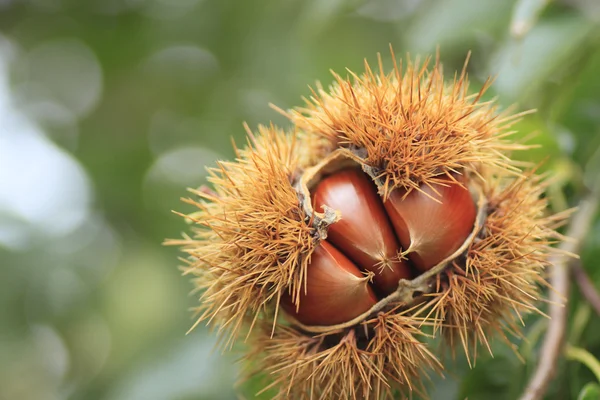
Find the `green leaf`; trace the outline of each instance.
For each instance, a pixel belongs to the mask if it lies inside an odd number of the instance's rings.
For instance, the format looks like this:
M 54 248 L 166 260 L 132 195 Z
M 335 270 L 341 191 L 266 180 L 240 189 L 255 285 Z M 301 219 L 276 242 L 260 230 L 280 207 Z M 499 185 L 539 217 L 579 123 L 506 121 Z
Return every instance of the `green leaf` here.
M 598 384 L 594 383 L 587 383 L 582 389 L 579 394 L 577 398 L 577 400 L 595 400 L 600 399 L 600 387 Z
M 577 347 L 567 344 L 565 351 L 566 358 L 570 360 L 577 361 L 583 364 L 590 369 L 600 383 L 600 361 L 594 357 L 594 355 L 582 348 Z

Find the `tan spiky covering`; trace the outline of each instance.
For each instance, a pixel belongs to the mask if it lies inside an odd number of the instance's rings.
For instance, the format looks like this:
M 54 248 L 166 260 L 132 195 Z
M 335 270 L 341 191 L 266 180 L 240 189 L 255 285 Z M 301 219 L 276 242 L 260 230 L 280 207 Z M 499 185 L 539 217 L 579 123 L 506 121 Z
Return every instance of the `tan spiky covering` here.
M 251 134 L 251 141 L 245 149 L 236 151 L 238 160 L 231 162 L 219 162 L 217 168 L 209 169 L 210 175 L 209 180 L 214 186 L 214 192 L 203 190 L 191 190 L 200 200 L 189 198 L 183 201 L 199 208 L 198 212 L 185 216 L 194 223 L 193 236 L 182 240 L 169 241 L 168 244 L 180 245 L 190 257 L 185 272 L 197 276 L 194 283 L 202 293 L 198 321 L 215 321 L 220 331 L 229 331 L 231 340 L 235 338 L 246 318 L 256 318 L 271 300 L 276 304 L 284 290 L 298 291 L 305 275 L 307 258 L 313 247 L 312 229 L 299 205 L 297 194 L 291 184 L 296 170 L 298 159 L 297 143 L 294 137 L 272 127 L 261 127 L 257 136 Z
M 566 221 L 569 212 L 553 215 L 547 215 L 547 200 L 541 196 L 547 185 L 540 176 L 528 173 L 518 178 L 487 177 L 485 189 L 488 202 L 488 216 L 477 238 L 470 247 L 464 259 L 456 260 L 445 272 L 445 277 L 435 295 L 437 301 L 433 309 L 436 323 L 436 329 L 441 330 L 451 347 L 458 344 L 462 346 L 470 363 L 476 358 L 478 345 L 482 344 L 492 353 L 488 338 L 498 336 L 511 346 L 507 333 L 520 337 L 524 315 L 538 311 L 537 306 L 540 300 L 540 287 L 546 286 L 544 270 L 548 263 L 548 254 L 554 251 L 551 245 L 564 238 L 554 230 Z
M 335 149 L 335 145 L 323 137 L 302 131 L 298 131 L 297 134 L 299 143 L 300 143 L 304 150 L 299 152 L 300 154 L 298 162 L 298 167 L 302 169 L 316 165 Z
M 378 73 L 374 73 L 365 61 L 366 72 L 360 76 L 350 72 L 351 77 L 345 79 L 335 73 L 336 82 L 326 91 L 319 85 L 311 98 L 305 100 L 305 107 L 284 112 L 299 129 L 326 139 L 336 146 L 349 148 L 364 158 L 365 165 L 378 177 L 385 197 L 395 188 L 417 189 L 420 184 L 435 181 L 436 177 L 449 171 L 477 172 L 484 165 L 515 172 L 515 168 L 506 155 L 506 151 L 524 148 L 505 139 L 512 134 L 508 129 L 521 115 L 498 115 L 493 102 L 480 102 L 489 84 L 488 80 L 477 94 L 468 94 L 469 81 L 466 72 L 466 63 L 461 75 L 448 83 L 444 79 L 441 65 L 436 61 L 432 68 L 427 68 L 431 61 L 427 60 L 421 65 L 408 61 L 405 69 L 394 60 L 394 70 L 388 74 L 384 73 L 380 59 Z
M 403 399 L 412 392 L 421 392 L 423 379 L 428 371 L 440 370 L 441 366 L 436 358 L 420 340 L 426 335 L 420 330 L 420 324 L 429 324 L 418 317 L 389 312 L 361 324 L 356 329 L 327 336 L 323 335 L 311 336 L 292 327 L 280 326 L 272 337 L 267 326 L 256 340 L 255 351 L 247 357 L 252 360 L 261 359 L 261 371 L 267 373 L 272 382 L 265 390 L 277 388 L 276 399 L 395 399 L 400 393 Z
M 462 346 L 470 363 L 475 361 L 479 344 L 491 349 L 489 338 L 498 335 L 511 345 L 506 333 L 519 336 L 523 315 L 537 310 L 548 255 L 561 236 L 554 231 L 568 215 L 547 216 L 546 201 L 542 196 L 546 183 L 533 172 L 522 173 L 520 164 L 509 159 L 510 152 L 528 147 L 510 141 L 511 127 L 523 114 L 498 113 L 493 103 L 481 101 L 489 82 L 476 94 L 469 94 L 466 70 L 445 83 L 440 62 L 407 62 L 404 68 L 395 61 L 392 73 L 384 74 L 381 64 L 377 74 L 365 63 L 366 73 L 345 79 L 335 74 L 336 81 L 328 91 L 319 86 L 305 107 L 286 112 L 297 129 L 287 134 L 273 127 L 260 127 L 256 136 L 248 130 L 250 139 L 247 147 L 236 151 L 237 159 L 209 170 L 212 189 L 191 190 L 195 197 L 184 200 L 200 210 L 184 217 L 193 224 L 193 235 L 167 243 L 182 246 L 187 255 L 184 272 L 193 276 L 196 288 L 202 292 L 197 321 L 211 323 L 230 346 L 242 331 L 252 332 L 249 360 L 271 379 L 266 388 L 275 390 L 279 399 L 383 399 L 422 394 L 422 377 L 443 368 L 429 349 L 423 327 L 444 338 L 451 347 Z M 410 282 L 400 282 L 399 289 L 411 290 L 410 296 L 382 299 L 376 307 L 341 326 L 307 327 L 292 318 L 278 318 L 279 297 L 290 292 L 297 303 L 303 289 L 311 252 L 326 235 L 329 224 L 337 222 L 315 214 L 301 203 L 311 203 L 310 185 L 335 170 L 336 153 L 343 153 L 346 161 L 358 162 L 375 181 L 383 198 L 399 186 L 409 191 L 438 182 L 444 176 L 463 175 L 479 211 L 471 233 L 449 263 L 445 261 Z

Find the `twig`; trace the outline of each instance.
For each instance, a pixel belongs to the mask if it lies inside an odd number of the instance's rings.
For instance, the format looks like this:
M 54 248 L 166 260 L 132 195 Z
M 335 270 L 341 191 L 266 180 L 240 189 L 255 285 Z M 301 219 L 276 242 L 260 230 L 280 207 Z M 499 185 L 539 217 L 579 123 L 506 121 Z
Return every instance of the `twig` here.
M 561 251 L 551 258 L 551 283 L 554 289 L 550 294 L 550 320 L 548 330 L 541 348 L 539 363 L 520 400 L 538 400 L 542 398 L 556 371 L 556 363 L 560 354 L 562 353 L 567 319 L 567 307 L 561 303 L 569 299 L 569 266 L 575 259 L 567 254 L 578 254 L 582 243 L 590 228 L 598 206 L 598 194 L 600 187 L 600 179 L 597 179 L 591 191 L 580 203 L 577 211 L 573 216 L 566 234 L 571 240 L 563 242 L 559 248 Z
M 582 266 L 580 262 L 576 262 L 571 265 L 571 271 L 574 278 L 578 286 L 580 291 L 585 298 L 592 307 L 598 316 L 600 316 L 600 295 L 593 284 L 588 275 Z

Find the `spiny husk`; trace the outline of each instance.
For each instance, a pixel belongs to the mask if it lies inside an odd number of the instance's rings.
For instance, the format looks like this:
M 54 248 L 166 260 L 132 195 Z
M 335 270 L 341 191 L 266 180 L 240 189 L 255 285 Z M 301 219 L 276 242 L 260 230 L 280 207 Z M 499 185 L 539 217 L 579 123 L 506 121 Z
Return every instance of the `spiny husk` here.
M 194 275 L 197 289 L 203 291 L 198 321 L 212 321 L 231 344 L 241 331 L 259 324 L 248 360 L 262 360 L 262 368 L 274 379 L 269 388 L 278 388 L 277 398 L 312 399 L 346 398 L 391 399 L 399 391 L 407 395 L 419 392 L 423 369 L 437 369 L 441 366 L 423 342 L 422 326 L 432 325 L 434 335 L 442 334 L 450 345 L 461 344 L 470 360 L 474 360 L 479 343 L 489 347 L 489 335 L 519 334 L 522 315 L 536 310 L 540 286 L 547 285 L 542 274 L 554 242 L 563 239 L 554 231 L 567 215 L 546 216 L 543 181 L 533 173 L 522 173 L 517 162 L 510 161 L 509 152 L 528 147 L 508 141 L 511 126 L 521 115 L 498 114 L 492 102 L 480 102 L 488 84 L 477 94 L 469 95 L 466 70 L 446 85 L 439 62 L 432 66 L 408 62 L 404 70 L 395 64 L 392 74 L 373 73 L 367 64 L 365 75 L 344 79 L 338 76 L 329 93 L 319 87 L 305 107 L 286 112 L 299 130 L 287 136 L 273 127 L 260 129 L 245 149 L 237 151 L 236 162 L 223 162 L 210 171 L 215 193 L 208 190 L 191 191 L 201 199 L 186 199 L 200 210 L 185 217 L 195 225 L 194 236 L 168 243 L 182 246 L 189 256 L 184 272 Z M 346 160 L 354 160 L 375 182 L 384 199 L 393 189 L 419 190 L 419 186 L 445 182 L 455 173 L 462 174 L 483 193 L 478 202 L 479 214 L 473 232 L 458 252 L 419 278 L 398 283 L 416 296 L 392 298 L 358 319 L 336 327 L 304 327 L 292 319 L 277 318 L 279 299 L 284 292 L 291 292 L 297 302 L 304 285 L 309 257 L 318 242 L 327 236 L 327 227 L 341 216 L 330 208 L 320 215 L 310 207 L 310 186 L 318 181 L 321 172 L 333 172 L 338 166 L 330 164 L 331 170 L 315 171 L 328 158 L 342 154 Z M 414 285 L 427 284 L 426 290 Z
M 194 223 L 193 236 L 180 240 L 170 240 L 168 244 L 180 245 L 189 256 L 185 273 L 197 276 L 195 282 L 197 289 L 202 291 L 198 322 L 202 321 L 215 322 L 220 331 L 229 331 L 228 344 L 232 344 L 247 317 L 254 321 L 265 310 L 268 303 L 278 304 L 280 295 L 287 289 L 297 294 L 305 277 L 307 258 L 314 245 L 312 229 L 306 215 L 299 204 L 297 194 L 291 184 L 297 169 L 298 157 L 297 143 L 294 135 L 288 135 L 272 127 L 261 127 L 257 136 L 249 132 L 251 140 L 245 149 L 236 150 L 237 160 L 233 162 L 219 162 L 217 168 L 209 169 L 210 175 L 209 180 L 214 186 L 214 192 L 202 190 L 191 190 L 200 200 L 189 198 L 183 201 L 199 208 L 197 212 L 184 217 Z
M 431 324 L 416 316 L 409 316 L 394 311 L 382 313 L 351 330 L 345 330 L 329 335 L 312 335 L 289 326 L 279 326 L 272 337 L 268 326 L 253 344 L 254 351 L 246 357 L 250 360 L 261 360 L 260 371 L 267 373 L 273 382 L 263 390 L 278 389 L 275 399 L 381 399 L 406 398 L 414 393 L 423 394 L 422 380 L 428 371 L 439 371 L 442 367 L 436 358 L 419 339 L 426 336 L 420 329 L 421 324 Z
M 380 58 L 379 73 L 374 73 L 365 60 L 365 72 L 361 77 L 349 71 L 352 78 L 343 78 L 335 73 L 336 82 L 326 91 L 319 85 L 311 98 L 305 100 L 307 106 L 284 112 L 301 131 L 323 138 L 331 143 L 329 148 L 344 147 L 357 152 L 365 161 L 365 169 L 370 168 L 385 199 L 394 188 L 401 187 L 407 190 L 417 189 L 421 183 L 433 183 L 442 175 L 455 171 L 477 174 L 483 165 L 512 173 L 520 172 L 506 155 L 507 151 L 522 149 L 526 147 L 506 140 L 512 133 L 509 129 L 522 115 L 498 114 L 493 103 L 480 101 L 490 82 L 486 82 L 478 93 L 469 95 L 466 68 L 448 84 L 444 80 L 441 65 L 437 62 L 429 69 L 430 59 L 421 64 L 408 61 L 405 69 L 394 60 L 394 71 L 385 75 Z M 321 146 L 317 149 L 322 152 L 327 146 Z
M 327 140 L 323 137 L 301 131 L 297 131 L 298 140 L 302 145 L 305 150 L 299 152 L 298 168 L 301 169 L 312 167 L 320 162 L 335 150 L 335 147 L 332 142 Z
M 540 311 L 536 308 L 540 298 L 540 287 L 547 286 L 543 271 L 548 264 L 548 255 L 555 250 L 551 245 L 565 238 L 554 230 L 564 223 L 570 212 L 547 216 L 547 201 L 542 196 L 546 184 L 542 177 L 528 173 L 519 178 L 500 178 L 491 176 L 487 178 L 485 190 L 488 201 L 488 214 L 478 238 L 471 244 L 465 258 L 456 260 L 445 272 L 445 277 L 440 280 L 438 291 L 434 296 L 436 302 L 432 314 L 437 322 L 435 328 L 442 331 L 451 349 L 456 344 L 461 344 L 470 363 L 476 359 L 478 344 L 483 344 L 491 352 L 488 337 L 500 336 L 511 347 L 507 332 L 519 338 L 524 314 Z

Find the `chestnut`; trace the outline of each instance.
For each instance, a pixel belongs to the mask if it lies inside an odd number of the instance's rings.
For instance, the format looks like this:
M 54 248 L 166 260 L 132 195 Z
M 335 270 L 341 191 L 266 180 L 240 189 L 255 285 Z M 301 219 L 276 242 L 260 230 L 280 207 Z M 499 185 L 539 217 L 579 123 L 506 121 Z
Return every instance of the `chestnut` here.
M 477 212 L 476 206 L 470 192 L 460 181 L 445 176 L 437 179 L 437 183 L 422 185 L 418 189 L 414 189 L 409 192 L 403 189 L 393 190 L 385 203 L 385 207 L 394 227 L 395 231 L 404 251 L 415 266 L 421 271 L 425 271 L 433 267 L 456 251 L 464 242 L 473 230 Z
M 329 227 L 327 239 L 362 269 L 373 272 L 373 285 L 377 293 L 382 297 L 388 295 L 397 289 L 399 279 L 410 279 L 411 275 L 410 266 L 400 258 L 401 247 L 395 234 L 375 185 L 368 176 L 360 168 L 352 168 L 339 171 L 326 177 L 318 184 L 313 192 L 313 201 L 316 211 L 323 212 L 324 205 L 336 210 L 341 214 L 341 219 Z
M 369 310 L 377 303 L 378 299 L 369 284 L 369 275 L 364 275 L 353 263 L 331 244 L 324 240 L 313 251 L 307 270 L 306 285 L 302 290 L 298 306 L 294 302 L 289 292 L 282 294 L 281 305 L 283 309 L 301 323 L 307 325 L 333 325 L 349 321 Z

